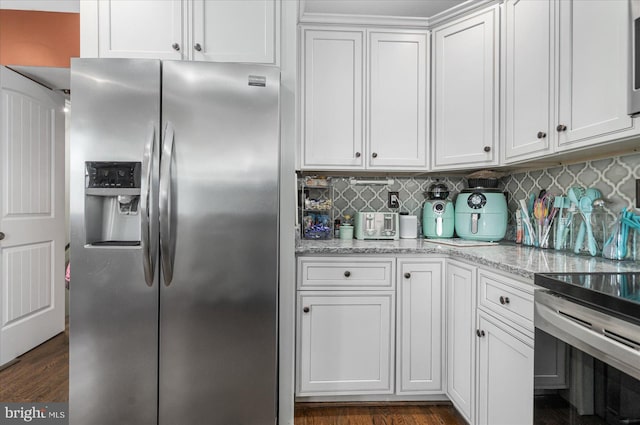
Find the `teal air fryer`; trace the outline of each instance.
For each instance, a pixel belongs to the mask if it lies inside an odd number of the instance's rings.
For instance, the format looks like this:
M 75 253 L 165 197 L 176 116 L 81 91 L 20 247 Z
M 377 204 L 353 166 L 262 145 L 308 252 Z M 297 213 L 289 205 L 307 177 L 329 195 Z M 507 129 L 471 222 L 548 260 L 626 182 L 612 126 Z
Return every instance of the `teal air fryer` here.
M 500 189 L 473 188 L 462 190 L 456 199 L 455 210 L 455 229 L 458 237 L 471 240 L 490 241 L 497 241 L 503 239 L 506 233 L 507 221 L 507 207 L 506 198 Z
M 427 199 L 424 204 L 423 209 L 422 224 L 424 236 L 428 238 L 453 238 L 455 217 L 453 203 L 447 199 L 449 192 L 445 184 L 437 183 L 430 186 L 425 195 Z

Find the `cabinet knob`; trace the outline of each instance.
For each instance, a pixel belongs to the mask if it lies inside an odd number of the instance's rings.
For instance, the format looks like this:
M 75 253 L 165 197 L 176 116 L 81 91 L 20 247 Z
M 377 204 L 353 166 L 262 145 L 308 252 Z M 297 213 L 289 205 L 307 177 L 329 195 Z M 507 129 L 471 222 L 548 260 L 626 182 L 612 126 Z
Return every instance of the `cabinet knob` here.
M 510 303 L 510 301 L 508 297 L 500 296 L 499 300 L 502 305 L 505 305 Z
M 373 158 L 377 158 L 378 154 L 375 152 L 373 152 L 372 155 Z
M 556 130 L 559 132 L 563 132 L 567 130 L 567 129 L 566 125 L 560 124 L 556 127 Z
M 310 308 L 306 306 L 303 308 L 303 312 L 305 313 L 309 313 L 310 309 Z
M 194 49 L 199 52 L 202 50 L 202 47 L 200 43 L 196 43 L 194 46 Z
M 537 138 L 540 139 L 546 138 L 546 133 L 541 131 L 537 133 Z
M 404 274 L 404 277 L 407 279 L 411 278 L 411 273 L 408 272 Z
M 484 337 L 485 335 L 485 331 L 477 329 L 476 331 L 476 335 L 479 337 Z
M 489 146 L 484 146 L 484 149 L 483 147 L 484 152 L 488 152 L 487 153 L 491 151 L 491 147 Z
M 359 152 L 355 152 L 355 156 L 356 158 L 360 158 L 361 157 L 361 153 Z
M 350 277 L 351 275 L 350 271 L 345 271 L 344 274 L 345 277 Z
M 5 234 L 2 232 L 0 232 L 0 240 L 3 240 L 5 238 Z
M 176 51 L 180 51 L 180 45 L 177 43 L 173 43 L 172 46 L 172 48 Z

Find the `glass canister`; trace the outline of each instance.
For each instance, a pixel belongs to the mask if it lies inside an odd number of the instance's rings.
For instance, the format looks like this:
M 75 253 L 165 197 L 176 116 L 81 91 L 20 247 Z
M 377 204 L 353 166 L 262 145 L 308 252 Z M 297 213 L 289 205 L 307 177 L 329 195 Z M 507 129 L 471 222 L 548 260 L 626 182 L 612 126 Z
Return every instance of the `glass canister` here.
M 592 203 L 591 209 L 585 208 L 573 214 L 571 234 L 573 238 L 573 252 L 577 254 L 581 254 L 593 256 L 601 255 L 604 244 L 605 245 L 612 221 L 612 217 L 611 213 L 605 206 L 603 200 L 597 200 Z

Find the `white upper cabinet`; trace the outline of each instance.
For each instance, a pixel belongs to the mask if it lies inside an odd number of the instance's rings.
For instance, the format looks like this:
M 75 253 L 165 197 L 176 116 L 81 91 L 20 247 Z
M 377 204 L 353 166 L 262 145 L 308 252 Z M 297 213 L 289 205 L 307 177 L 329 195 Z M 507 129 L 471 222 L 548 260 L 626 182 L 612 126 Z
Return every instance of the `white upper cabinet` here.
M 301 73 L 302 77 L 302 124 L 303 144 L 302 148 L 303 168 L 316 169 L 361 169 L 363 165 L 363 108 L 364 104 L 363 93 L 364 76 L 363 71 L 363 44 L 364 32 L 355 30 L 319 30 L 305 28 L 303 32 L 304 53 Z
M 507 0 L 504 7 L 504 22 L 505 34 L 503 38 L 503 81 L 504 87 L 503 108 L 504 132 L 503 136 L 505 162 L 524 159 L 550 152 L 555 133 L 553 82 L 554 74 L 554 0 Z
M 433 169 L 448 169 L 497 164 L 498 114 L 499 13 L 497 5 L 483 11 L 454 21 L 434 29 L 434 78 L 433 88 L 434 104 L 432 121 L 434 138 L 433 145 L 434 156 Z
M 594 0 L 584 1 L 559 1 L 559 20 L 560 36 L 558 60 L 559 86 L 558 100 L 559 104 L 557 127 L 559 151 L 595 144 L 622 136 L 621 132 L 633 128 L 633 121 L 627 114 L 627 102 L 629 58 L 629 4 L 625 1 Z
M 160 1 L 138 0 L 82 0 L 81 5 L 81 57 L 127 58 L 142 58 L 259 63 L 273 64 L 277 61 L 280 0 L 172 0 Z
M 170 0 L 158 2 L 153 2 L 146 0 L 100 0 L 98 4 L 98 57 L 111 58 L 145 58 L 168 59 L 183 59 L 184 46 L 183 23 L 183 2 L 179 0 Z
M 214 1 L 206 0 L 193 0 L 193 21 L 192 25 L 193 33 L 193 59 L 207 61 L 232 62 L 275 63 L 275 36 L 277 4 L 275 0 L 218 0 Z
M 302 31 L 303 46 L 301 82 L 302 132 L 301 168 L 309 170 L 358 170 L 365 169 L 407 171 L 425 171 L 427 166 L 427 127 L 428 35 L 426 31 L 380 30 L 304 27 Z
M 425 170 L 427 166 L 427 90 L 428 72 L 427 68 L 428 46 L 428 35 L 424 32 L 417 33 L 370 31 L 368 35 L 369 49 L 369 88 L 367 125 L 368 145 L 367 168 L 372 168 Z

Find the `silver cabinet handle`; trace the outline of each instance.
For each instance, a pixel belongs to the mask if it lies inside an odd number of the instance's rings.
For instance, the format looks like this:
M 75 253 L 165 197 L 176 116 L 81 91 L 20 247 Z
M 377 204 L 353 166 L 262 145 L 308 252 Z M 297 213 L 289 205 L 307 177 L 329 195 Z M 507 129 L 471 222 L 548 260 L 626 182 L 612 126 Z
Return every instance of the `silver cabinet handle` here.
M 0 240 L 4 240 L 5 238 L 5 234 L 2 232 L 0 232 Z
M 202 50 L 202 47 L 200 43 L 196 43 L 194 46 L 194 49 L 199 52 Z
M 172 48 L 176 51 L 180 51 L 180 45 L 177 43 L 173 43 L 172 46 Z
M 173 275 L 173 267 L 174 257 L 171 248 L 171 225 L 170 221 L 172 216 L 170 208 L 171 202 L 171 165 L 174 146 L 174 141 L 175 135 L 172 123 L 168 122 L 166 125 L 163 141 L 162 161 L 161 163 L 159 191 L 159 211 L 160 233 L 160 245 L 162 264 L 162 268 L 165 286 L 170 286 Z
M 153 210 L 152 181 L 154 163 L 153 159 L 155 150 L 155 129 L 153 123 L 150 127 L 149 137 L 145 145 L 143 157 L 142 170 L 143 178 L 141 182 L 141 196 L 140 200 L 141 216 L 141 245 L 143 256 L 143 265 L 145 281 L 149 287 L 153 286 L 155 267 L 155 255 L 152 255 L 152 250 L 156 251 L 157 240 L 153 235 L 156 233 L 151 227 L 153 226 Z M 156 243 L 152 243 L 154 239 Z

